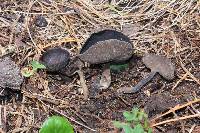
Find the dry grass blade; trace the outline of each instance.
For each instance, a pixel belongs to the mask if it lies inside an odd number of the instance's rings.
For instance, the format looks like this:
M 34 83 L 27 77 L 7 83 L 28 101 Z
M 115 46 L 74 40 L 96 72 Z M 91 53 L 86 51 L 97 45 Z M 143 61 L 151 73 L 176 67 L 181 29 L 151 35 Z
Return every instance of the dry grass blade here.
M 50 103 L 58 106 L 59 105 L 63 105 L 68 106 L 69 104 L 69 102 L 61 99 L 50 97 L 52 98 L 48 97 L 44 96 L 44 95 L 32 93 L 32 94 L 28 92 L 23 90 L 22 92 L 24 95 L 25 96 L 29 98 L 37 99 L 42 101 Z
M 200 80 L 198 79 L 192 74 L 187 70 L 182 62 L 180 57 L 179 56 L 181 66 L 183 70 L 187 73 L 188 73 L 188 74 L 192 80 L 193 79 L 199 86 L 200 84 Z
M 176 83 L 172 88 L 171 90 L 174 91 L 174 90 L 183 80 L 187 78 L 188 74 L 189 73 L 187 73 L 183 75 Z
M 172 108 L 168 111 L 165 113 L 160 115 L 153 119 L 151 120 L 154 121 L 155 121 L 160 118 L 165 116 L 178 110 L 188 106 L 192 104 L 200 102 L 200 99 L 196 99 L 192 101 L 190 101 L 182 105 L 176 105 L 176 106 Z
M 51 47 L 56 44 L 59 44 L 61 45 L 62 43 L 75 42 L 79 42 L 81 41 L 74 38 L 65 38 L 57 41 L 54 41 L 48 44 L 46 44 L 42 47 L 41 48 L 41 49 L 45 49 L 46 48 Z M 58 45 L 56 45 L 58 46 L 60 45 Z
M 198 117 L 200 116 L 200 113 L 192 115 L 190 115 L 177 118 L 173 119 L 171 119 L 164 121 L 151 125 L 151 127 L 159 126 L 160 125 L 172 122 L 174 122 L 187 119 Z

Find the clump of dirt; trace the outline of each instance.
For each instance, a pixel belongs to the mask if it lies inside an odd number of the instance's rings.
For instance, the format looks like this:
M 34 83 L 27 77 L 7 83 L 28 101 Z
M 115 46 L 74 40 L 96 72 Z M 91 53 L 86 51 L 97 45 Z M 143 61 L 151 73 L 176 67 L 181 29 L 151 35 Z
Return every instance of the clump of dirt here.
M 179 103 L 169 95 L 171 95 L 171 94 L 166 92 L 162 94 L 155 94 L 151 96 L 147 99 L 147 102 L 145 106 L 145 111 L 148 115 L 150 118 L 156 115 L 157 114 L 161 114 L 159 113 L 164 112 L 170 108 L 176 105 L 177 104 Z
M 20 90 L 21 86 L 22 83 L 24 78 L 23 77 L 20 72 L 20 69 L 17 64 L 13 61 L 12 60 L 10 57 L 2 57 L 0 60 L 0 86 L 1 92 L 0 90 L 1 94 L 0 95 L 3 96 L 7 95 L 8 92 L 7 91 L 11 89 L 12 90 Z

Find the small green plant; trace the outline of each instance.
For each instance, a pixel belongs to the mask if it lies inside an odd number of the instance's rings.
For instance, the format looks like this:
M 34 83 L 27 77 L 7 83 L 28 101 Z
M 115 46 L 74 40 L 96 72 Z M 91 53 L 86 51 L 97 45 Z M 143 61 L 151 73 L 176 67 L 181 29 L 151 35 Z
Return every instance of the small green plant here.
M 73 127 L 67 119 L 63 117 L 59 116 L 53 116 L 49 118 L 43 123 L 43 124 L 40 130 L 39 129 L 39 133 L 74 133 L 73 128 Z
M 125 119 L 125 122 L 115 121 L 113 121 L 114 126 L 117 128 L 123 129 L 125 133 L 152 133 L 152 129 L 151 129 L 149 124 L 148 122 L 148 118 L 147 114 L 143 111 L 137 108 L 133 108 L 130 112 L 128 111 L 123 112 L 123 115 Z
M 21 70 L 22 75 L 25 77 L 29 77 L 33 75 L 38 69 L 46 69 L 46 67 L 42 64 L 37 61 L 31 61 L 29 65 Z
M 126 69 L 128 66 L 127 62 L 126 64 L 111 64 L 110 67 L 111 71 L 118 72 L 119 72 Z

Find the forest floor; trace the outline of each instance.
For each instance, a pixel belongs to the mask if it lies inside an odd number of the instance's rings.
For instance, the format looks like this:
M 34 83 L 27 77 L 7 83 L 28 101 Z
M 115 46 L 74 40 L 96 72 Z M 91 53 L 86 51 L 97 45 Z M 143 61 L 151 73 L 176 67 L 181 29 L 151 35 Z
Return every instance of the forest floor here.
M 69 50 L 71 58 L 76 56 L 87 38 L 94 32 L 99 29 L 111 28 L 122 32 L 130 38 L 134 48 L 134 52 L 133 56 L 128 63 L 128 67 L 123 71 L 116 73 L 112 72 L 112 79 L 111 86 L 107 89 L 97 93 L 91 86 L 96 78 L 100 76 L 102 72 L 102 66 L 92 66 L 83 69 L 89 89 L 90 94 L 98 93 L 86 101 L 83 100 L 83 95 L 80 91 L 81 87 L 78 75 L 63 80 L 57 75 L 53 75 L 48 73 L 44 70 L 39 71 L 34 75 L 29 78 L 24 78 L 20 91 L 15 91 L 9 90 L 9 94 L 1 98 L 1 129 L 9 133 L 26 132 L 31 133 L 38 132 L 42 124 L 49 116 L 56 115 L 61 115 L 68 118 L 73 125 L 76 132 L 90 133 L 94 132 L 105 133 L 120 132 L 112 125 L 112 121 L 117 120 L 123 121 L 123 112 L 128 111 L 135 107 L 142 109 L 148 114 L 153 132 L 162 133 L 175 133 L 179 132 L 184 133 L 200 133 L 200 67 L 200 1 L 196 0 L 169 0 L 161 1 L 139 0 L 111 0 L 111 2 L 104 0 L 58 0 L 54 1 L 50 0 L 0 0 L 0 36 L 1 52 L 11 57 L 20 68 L 27 66 L 31 60 L 38 60 L 42 53 L 50 48 L 59 46 Z M 150 72 L 144 65 L 141 60 L 144 53 L 153 53 L 170 58 L 175 66 L 176 75 L 174 80 L 167 81 L 158 75 L 139 92 L 134 94 L 125 94 L 117 95 L 116 90 L 124 86 L 134 86 Z

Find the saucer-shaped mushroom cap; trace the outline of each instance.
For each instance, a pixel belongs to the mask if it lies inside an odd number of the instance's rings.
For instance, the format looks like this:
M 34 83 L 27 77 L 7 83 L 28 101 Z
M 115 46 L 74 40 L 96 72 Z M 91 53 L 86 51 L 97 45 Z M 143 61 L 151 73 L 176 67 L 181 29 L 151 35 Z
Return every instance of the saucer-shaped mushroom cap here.
M 87 62 L 91 64 L 97 64 L 109 62 L 122 62 L 128 60 L 132 55 L 133 51 L 133 47 L 131 43 L 129 38 L 120 32 L 113 30 L 105 30 L 95 33 L 92 34 L 85 43 L 80 52 L 79 58 L 83 61 Z
M 168 80 L 172 80 L 174 77 L 174 73 L 175 69 L 173 64 L 171 63 L 170 59 L 169 59 L 165 57 L 153 54 L 146 54 L 143 58 L 142 60 L 143 62 L 146 66 L 147 67 L 151 69 L 151 71 L 157 72 L 166 79 Z
M 58 71 L 62 69 L 68 64 L 70 59 L 70 55 L 68 51 L 61 48 L 55 48 L 48 50 L 41 56 L 40 61 L 41 63 L 45 65 L 48 71 L 52 71 L 53 72 Z

